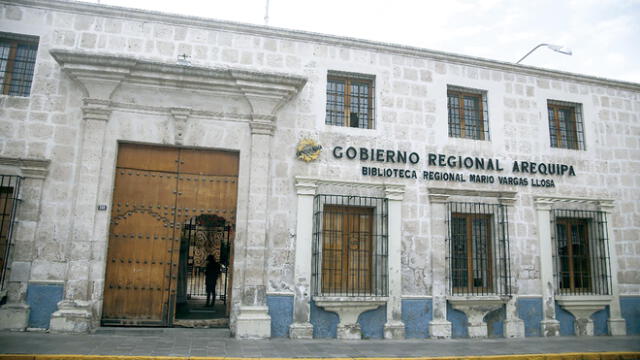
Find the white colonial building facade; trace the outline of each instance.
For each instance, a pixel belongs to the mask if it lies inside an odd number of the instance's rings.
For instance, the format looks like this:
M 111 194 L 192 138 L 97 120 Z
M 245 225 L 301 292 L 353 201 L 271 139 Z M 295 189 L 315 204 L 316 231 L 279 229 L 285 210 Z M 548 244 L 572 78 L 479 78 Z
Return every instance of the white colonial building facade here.
M 0 138 L 1 284 L 0 329 L 48 329 L 53 332 L 89 332 L 101 326 L 228 326 L 238 338 L 423 338 L 640 334 L 640 85 L 410 47 L 243 24 L 61 0 L 1 0 L 0 5 Z M 218 265 L 219 277 L 211 284 L 210 254 Z

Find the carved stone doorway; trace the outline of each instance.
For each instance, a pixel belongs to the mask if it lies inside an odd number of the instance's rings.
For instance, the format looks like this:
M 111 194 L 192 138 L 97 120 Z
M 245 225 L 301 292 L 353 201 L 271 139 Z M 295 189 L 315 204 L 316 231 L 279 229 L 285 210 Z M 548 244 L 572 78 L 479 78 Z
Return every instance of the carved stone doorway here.
M 234 152 L 128 144 L 120 144 L 117 162 L 109 236 L 102 319 L 102 325 L 147 326 L 174 326 L 180 270 L 180 256 L 184 231 L 192 222 L 214 216 L 225 220 L 225 224 L 233 229 L 236 212 L 238 173 L 238 154 Z M 231 274 L 226 274 L 230 286 Z M 234 242 L 230 236 L 228 243 Z M 229 303 L 228 295 L 225 299 Z

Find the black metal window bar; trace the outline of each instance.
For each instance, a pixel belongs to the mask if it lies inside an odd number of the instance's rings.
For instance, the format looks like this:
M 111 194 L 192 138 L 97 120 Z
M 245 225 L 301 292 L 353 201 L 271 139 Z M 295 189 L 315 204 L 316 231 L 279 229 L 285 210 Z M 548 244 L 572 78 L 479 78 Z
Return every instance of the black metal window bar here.
M 373 76 L 353 73 L 333 72 L 328 73 L 327 82 L 326 125 L 333 125 L 369 129 L 373 128 L 374 118 L 374 92 L 375 80 Z
M 486 91 L 449 86 L 447 92 L 448 100 L 449 136 L 479 140 L 489 140 L 487 95 Z
M 231 247 L 230 240 L 233 227 L 222 218 L 215 215 L 204 214 L 193 218 L 183 225 L 182 240 L 185 244 L 186 258 L 186 299 L 206 298 L 206 257 L 211 254 L 221 264 L 221 271 L 216 283 L 216 299 L 220 299 L 226 304 L 227 295 L 228 273 Z
M 610 258 L 608 243 L 608 233 L 605 213 L 599 211 L 571 210 L 555 209 L 552 215 L 552 233 L 554 249 L 554 263 L 555 269 L 554 273 L 557 291 L 561 295 L 609 295 L 611 290 L 611 281 Z
M 447 221 L 449 249 L 448 260 L 450 273 L 449 290 L 451 295 L 511 295 L 510 257 L 507 210 L 505 206 L 498 204 L 451 202 L 448 205 L 448 214 Z
M 12 235 L 15 222 L 15 216 L 19 202 L 19 197 L 20 186 L 22 178 L 18 176 L 10 175 L 0 175 L 0 272 L 0 289 L 4 289 L 6 276 L 9 268 L 9 258 L 12 246 Z
M 388 204 L 387 199 L 371 197 L 335 195 L 317 195 L 314 199 L 314 221 L 312 254 L 313 258 L 312 269 L 312 286 L 314 295 L 329 296 L 387 296 L 388 292 Z
M 584 130 L 582 116 L 582 105 L 576 103 L 548 100 L 548 110 L 550 137 L 550 141 L 551 147 L 581 150 L 585 150 L 584 137 Z
M 0 33 L 0 93 L 5 95 L 28 96 L 30 93 L 35 66 L 38 43 L 38 37 L 7 33 Z

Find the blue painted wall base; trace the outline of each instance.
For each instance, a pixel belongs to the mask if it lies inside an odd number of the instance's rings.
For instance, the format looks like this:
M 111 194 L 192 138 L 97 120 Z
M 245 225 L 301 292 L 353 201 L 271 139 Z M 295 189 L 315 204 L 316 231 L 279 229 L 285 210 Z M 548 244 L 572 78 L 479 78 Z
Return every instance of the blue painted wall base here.
M 337 326 L 339 322 L 339 318 L 337 314 L 333 312 L 329 312 L 315 305 L 315 301 L 311 301 L 310 308 L 310 321 L 313 326 L 313 338 L 337 338 Z
M 543 319 L 542 297 L 537 298 L 519 298 L 516 302 L 517 316 L 524 321 L 525 329 L 525 337 L 538 337 L 542 336 L 541 331 L 541 326 L 540 324 Z
M 487 325 L 488 338 L 499 338 L 504 337 L 504 321 L 506 318 L 506 310 L 504 304 L 501 308 L 488 313 L 483 319 Z
M 560 323 L 560 336 L 575 336 L 575 317 L 569 312 L 556 303 L 555 305 L 556 313 L 556 318 Z M 609 308 L 608 306 L 604 309 L 592 314 L 591 319 L 593 320 L 594 330 L 594 335 L 608 335 L 608 324 L 607 322 L 609 318 Z
M 358 319 L 358 324 L 360 325 L 363 339 L 384 339 L 384 325 L 387 321 L 386 312 L 386 305 L 382 305 L 376 309 L 367 311 L 361 314 Z
M 555 305 L 556 319 L 560 324 L 560 336 L 570 336 L 575 335 L 575 319 L 573 315 L 561 307 L 556 303 Z
M 402 320 L 405 326 L 405 338 L 409 339 L 412 338 L 425 338 L 429 337 L 429 322 L 433 319 L 432 308 L 432 299 L 403 299 L 401 303 L 402 313 Z
M 278 338 L 288 338 L 289 334 L 289 327 L 293 321 L 293 295 L 267 295 L 267 300 L 268 312 L 271 318 L 271 337 Z
M 626 325 L 627 335 L 636 335 L 640 334 L 640 296 L 624 296 L 620 297 L 621 315 L 626 321 Z
M 451 322 L 452 330 L 452 338 L 468 338 L 468 318 L 464 312 L 453 309 L 449 302 L 447 302 L 447 320 Z
M 591 318 L 594 324 L 594 336 L 605 336 L 609 334 L 608 323 L 607 321 L 610 317 L 610 313 L 609 306 L 606 306 L 605 309 L 599 311 L 592 314 Z
M 310 316 L 310 321 L 313 326 L 313 338 L 337 338 L 337 326 L 339 322 L 339 317 L 336 313 L 327 311 L 317 306 L 313 300 L 310 305 L 311 309 Z M 376 309 L 364 312 L 359 316 L 357 321 L 361 328 L 362 336 L 363 339 L 380 339 L 384 338 L 384 325 L 386 322 L 386 304 Z
M 27 289 L 27 296 L 26 301 L 30 308 L 30 313 L 28 322 L 28 326 L 32 328 L 38 328 L 49 329 L 51 314 L 57 310 L 57 303 L 63 299 L 63 284 L 49 284 L 29 283 Z

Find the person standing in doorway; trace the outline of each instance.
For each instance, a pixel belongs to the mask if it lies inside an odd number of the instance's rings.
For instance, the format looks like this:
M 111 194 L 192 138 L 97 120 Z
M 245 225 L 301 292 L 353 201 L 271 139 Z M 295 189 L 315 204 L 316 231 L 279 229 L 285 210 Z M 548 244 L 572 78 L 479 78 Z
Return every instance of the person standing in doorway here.
M 205 278 L 206 286 L 206 292 L 207 296 L 206 301 L 206 306 L 214 306 L 215 302 L 215 291 L 217 279 L 221 271 L 221 267 L 219 263 L 215 259 L 214 255 L 208 255 L 206 262 Z

